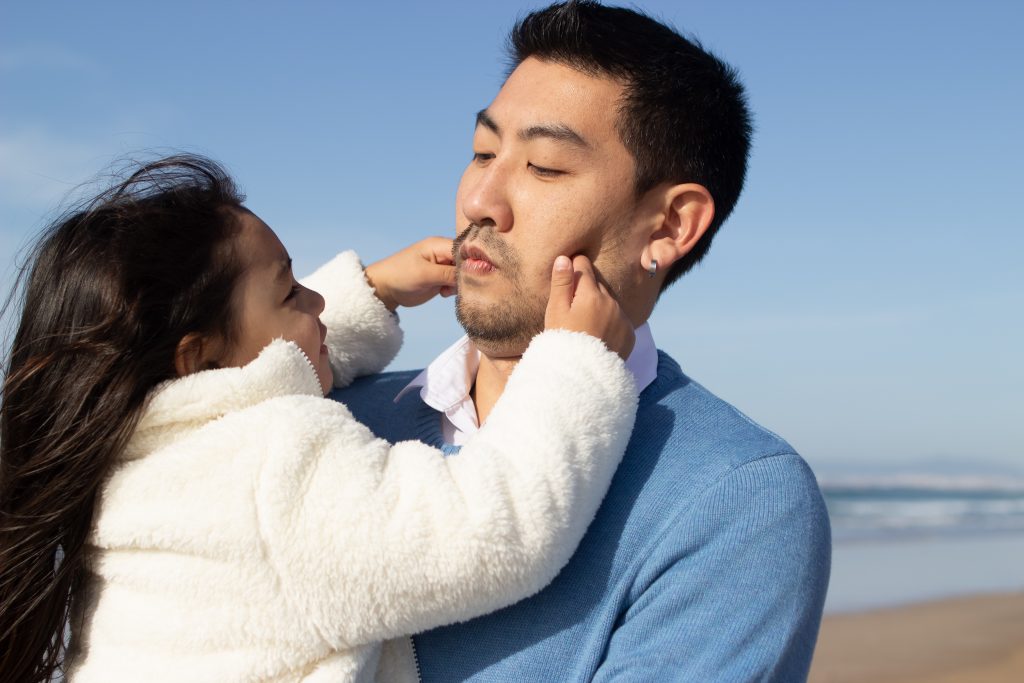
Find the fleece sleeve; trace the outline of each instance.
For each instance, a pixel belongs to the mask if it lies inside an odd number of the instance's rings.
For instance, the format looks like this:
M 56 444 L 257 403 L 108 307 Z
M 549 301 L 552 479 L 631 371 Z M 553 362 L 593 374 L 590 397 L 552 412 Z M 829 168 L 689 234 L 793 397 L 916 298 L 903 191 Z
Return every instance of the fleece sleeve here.
M 806 680 L 815 643 L 829 576 L 830 537 L 827 513 L 811 472 L 798 456 L 785 454 L 760 459 L 738 467 L 697 498 L 653 547 L 634 585 L 629 605 L 612 636 L 605 660 L 592 680 L 596 683 L 653 681 L 676 682 L 704 681 L 708 683 L 742 681 L 788 682 Z
M 320 411 L 302 444 L 270 442 L 257 486 L 257 510 L 267 553 L 295 609 L 331 646 L 339 648 L 388 639 L 487 613 L 535 593 L 554 578 L 573 553 L 600 504 L 629 439 L 637 403 L 635 383 L 623 362 L 597 339 L 580 333 L 548 330 L 532 342 L 483 428 L 454 457 L 416 441 L 393 445 L 376 438 L 339 403 L 312 399 L 301 405 Z M 316 455 L 289 457 L 287 452 L 314 448 Z
M 377 297 L 365 278 L 363 267 L 355 251 L 347 251 L 339 254 L 312 274 L 301 281 L 303 285 L 320 293 L 325 298 L 325 308 L 320 317 L 328 330 L 326 339 L 335 386 L 339 388 L 346 386 L 356 377 L 381 371 L 394 357 L 402 345 L 402 334 L 396 315 L 390 312 Z

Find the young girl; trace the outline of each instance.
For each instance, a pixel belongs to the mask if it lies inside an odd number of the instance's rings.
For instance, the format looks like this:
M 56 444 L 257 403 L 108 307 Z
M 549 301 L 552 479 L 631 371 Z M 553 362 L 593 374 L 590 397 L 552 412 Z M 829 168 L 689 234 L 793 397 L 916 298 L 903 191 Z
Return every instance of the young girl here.
M 401 341 L 391 308 L 420 303 L 455 284 L 448 239 L 427 240 L 363 270 L 353 252 L 342 253 L 302 284 L 294 282 L 287 253 L 270 228 L 247 210 L 229 178 L 212 162 L 196 157 L 174 157 L 149 164 L 50 228 L 34 252 L 3 390 L 0 454 L 0 681 L 45 681 L 64 668 L 70 681 L 354 681 L 416 679 L 409 639 L 381 642 L 495 610 L 538 591 L 557 574 L 575 549 L 606 490 L 631 432 L 637 392 L 621 358 L 632 345 L 632 330 L 619 308 L 594 279 L 586 259 L 558 258 L 544 332 L 532 341 L 486 424 L 454 457 L 415 441 L 391 445 L 373 435 L 325 392 L 387 365 Z M 62 636 L 70 617 L 71 651 L 62 667 Z

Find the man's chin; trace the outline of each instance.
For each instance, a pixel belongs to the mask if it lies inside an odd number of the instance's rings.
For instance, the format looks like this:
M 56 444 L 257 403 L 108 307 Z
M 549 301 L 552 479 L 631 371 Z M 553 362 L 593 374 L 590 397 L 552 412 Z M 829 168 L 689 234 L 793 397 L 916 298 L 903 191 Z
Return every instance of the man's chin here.
M 460 293 L 456 300 L 456 317 L 461 326 L 480 351 L 489 357 L 506 357 L 522 355 L 534 336 L 543 330 L 543 309 L 535 310 L 522 301 L 513 299 L 504 304 L 479 304 L 467 301 Z

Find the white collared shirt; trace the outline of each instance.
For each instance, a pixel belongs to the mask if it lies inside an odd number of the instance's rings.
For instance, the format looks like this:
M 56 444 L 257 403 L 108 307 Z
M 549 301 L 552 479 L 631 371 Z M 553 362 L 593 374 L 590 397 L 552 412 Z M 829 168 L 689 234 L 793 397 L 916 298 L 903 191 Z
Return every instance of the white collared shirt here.
M 413 389 L 419 388 L 421 398 L 427 405 L 441 413 L 442 433 L 445 442 L 461 446 L 467 438 L 479 429 L 475 405 L 470 393 L 480 364 L 480 353 L 466 335 L 443 352 L 394 397 L 395 403 Z M 656 377 L 658 360 L 657 351 L 649 325 L 645 323 L 635 330 L 635 345 L 625 364 L 634 376 L 638 392 L 642 392 Z

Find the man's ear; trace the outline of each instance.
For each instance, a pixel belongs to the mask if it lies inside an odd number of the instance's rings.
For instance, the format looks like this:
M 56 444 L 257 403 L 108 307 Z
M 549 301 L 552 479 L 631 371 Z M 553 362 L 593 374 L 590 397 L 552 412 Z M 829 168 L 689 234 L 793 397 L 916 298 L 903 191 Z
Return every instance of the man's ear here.
M 692 250 L 708 230 L 714 217 L 714 201 L 710 193 L 704 186 L 694 183 L 687 183 L 670 186 L 658 195 L 662 209 L 659 215 L 660 220 L 652 233 L 642 256 L 641 268 L 648 270 L 652 259 L 657 260 L 657 273 L 664 273 L 676 262 Z
M 221 344 L 215 343 L 210 339 L 198 333 L 189 333 L 180 340 L 176 348 L 174 361 L 176 373 L 181 377 L 198 372 L 202 370 L 217 368 L 220 355 Z

